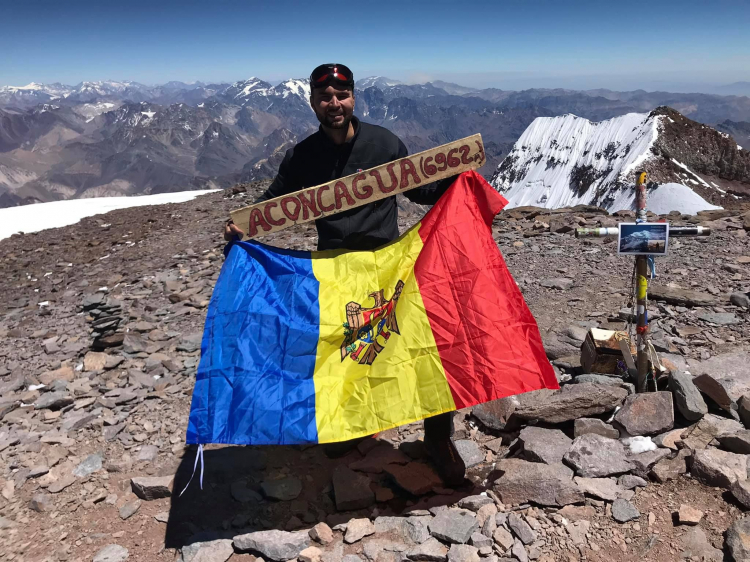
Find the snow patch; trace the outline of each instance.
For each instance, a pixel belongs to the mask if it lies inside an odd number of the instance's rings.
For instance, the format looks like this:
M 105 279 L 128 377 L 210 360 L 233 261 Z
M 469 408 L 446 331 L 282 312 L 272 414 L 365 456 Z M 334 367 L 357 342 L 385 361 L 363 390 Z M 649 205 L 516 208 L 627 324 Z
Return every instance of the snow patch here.
M 708 183 L 707 183 L 697 174 L 693 172 L 685 165 L 681 163 L 674 159 L 671 159 L 672 162 L 683 169 L 690 174 L 699 180 L 701 184 L 702 184 L 706 187 L 710 187 Z M 695 183 L 697 182 L 692 182 Z
M 622 442 L 630 450 L 631 454 L 638 454 L 657 449 L 657 446 L 650 437 L 638 436 L 623 439 Z
M 677 183 L 660 184 L 655 190 L 647 190 L 647 210 L 659 215 L 666 214 L 672 211 L 677 211 L 683 214 L 693 215 L 702 210 L 710 210 L 721 209 L 722 207 L 710 204 L 687 186 Z M 632 210 L 635 206 L 635 189 L 627 189 L 618 196 L 610 207 L 610 211 L 625 210 Z
M 214 192 L 219 190 L 200 190 L 129 197 L 106 197 L 86 199 L 76 199 L 5 208 L 0 209 L 0 240 L 8 237 L 17 232 L 33 232 L 75 224 L 86 217 L 102 214 L 114 210 L 142 206 L 184 202 L 189 201 L 200 195 Z

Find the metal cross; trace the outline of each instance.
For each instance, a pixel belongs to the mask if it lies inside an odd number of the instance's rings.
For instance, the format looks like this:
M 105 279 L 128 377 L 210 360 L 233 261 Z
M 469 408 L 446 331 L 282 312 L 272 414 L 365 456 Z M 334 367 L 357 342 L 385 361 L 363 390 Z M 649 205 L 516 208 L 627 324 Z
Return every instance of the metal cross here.
M 637 342 L 637 369 L 636 392 L 647 392 L 647 381 L 649 356 L 648 349 L 648 323 L 647 304 L 649 255 L 636 255 L 636 276 L 637 322 L 636 326 Z M 646 172 L 638 172 L 636 186 L 636 222 L 641 223 L 647 220 L 646 210 L 647 198 L 645 180 L 646 182 Z M 603 228 L 577 228 L 575 234 L 577 238 L 590 237 L 610 237 L 617 236 L 619 232 L 619 227 L 605 227 Z M 681 237 L 704 236 L 710 235 L 710 228 L 698 226 L 684 227 L 669 227 L 669 235 Z

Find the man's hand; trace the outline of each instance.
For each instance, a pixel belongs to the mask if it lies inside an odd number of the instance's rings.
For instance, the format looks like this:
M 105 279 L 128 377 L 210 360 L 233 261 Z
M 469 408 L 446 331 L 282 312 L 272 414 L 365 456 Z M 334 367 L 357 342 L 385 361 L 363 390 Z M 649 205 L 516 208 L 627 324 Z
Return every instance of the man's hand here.
M 224 230 L 224 239 L 227 241 L 237 240 L 241 240 L 244 236 L 244 232 L 238 227 L 234 223 L 230 218 L 225 225 Z

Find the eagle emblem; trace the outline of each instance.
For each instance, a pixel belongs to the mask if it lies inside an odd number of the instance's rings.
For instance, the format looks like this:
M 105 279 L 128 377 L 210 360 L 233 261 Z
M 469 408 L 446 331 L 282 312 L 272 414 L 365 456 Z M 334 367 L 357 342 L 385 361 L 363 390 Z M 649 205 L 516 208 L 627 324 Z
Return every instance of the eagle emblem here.
M 403 281 L 399 280 L 396 284 L 392 298 L 386 302 L 383 288 L 367 295 L 374 300 L 374 306 L 370 308 L 363 308 L 359 302 L 349 302 L 346 306 L 346 321 L 343 325 L 344 331 L 344 341 L 341 346 L 341 362 L 348 356 L 360 364 L 371 365 L 385 346 L 392 334 L 400 334 L 399 328 L 396 316 L 396 306 L 404 285 Z

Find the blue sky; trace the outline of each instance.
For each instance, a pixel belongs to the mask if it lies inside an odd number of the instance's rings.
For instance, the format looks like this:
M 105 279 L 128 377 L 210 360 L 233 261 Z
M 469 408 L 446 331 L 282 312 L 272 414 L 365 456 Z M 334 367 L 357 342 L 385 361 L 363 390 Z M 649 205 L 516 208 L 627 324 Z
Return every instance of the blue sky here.
M 523 0 L 487 2 L 478 0 L 417 2 L 330 0 L 306 2 L 270 1 L 166 1 L 0 0 L 0 85 L 22 85 L 32 81 L 75 84 L 83 80 L 128 79 L 150 84 L 172 80 L 233 81 L 255 75 L 274 83 L 288 77 L 305 77 L 317 63 L 333 61 L 347 63 L 359 78 L 376 74 L 407 81 L 446 80 L 470 86 L 510 89 L 545 87 L 710 91 L 714 86 L 750 80 L 750 2 L 742 0 L 617 2 Z

